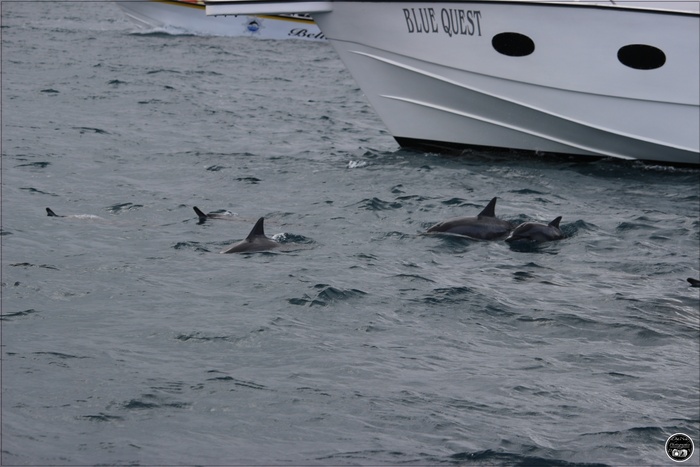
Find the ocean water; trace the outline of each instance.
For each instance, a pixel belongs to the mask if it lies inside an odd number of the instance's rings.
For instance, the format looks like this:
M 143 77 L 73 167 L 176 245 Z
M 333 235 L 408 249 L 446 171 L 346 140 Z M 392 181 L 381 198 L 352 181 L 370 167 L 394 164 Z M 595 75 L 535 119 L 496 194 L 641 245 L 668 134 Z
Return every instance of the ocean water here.
M 607 160 L 587 161 L 472 152 L 456 157 L 399 149 L 328 44 L 194 36 L 137 31 L 114 4 L 105 2 L 2 2 L 2 465 L 672 465 L 663 448 L 670 435 L 685 432 L 700 448 L 700 289 L 688 287 L 686 277 L 700 278 L 700 171 Z M 459 215 L 475 215 L 495 195 L 497 216 L 513 221 L 549 221 L 561 215 L 566 240 L 518 250 L 503 242 L 421 234 L 433 223 Z M 285 245 L 280 251 L 222 256 L 218 251 L 246 236 L 257 218 L 264 216 L 266 231 Z M 199 223 L 192 207 L 231 213 L 230 219 Z M 45 207 L 67 217 L 47 217 Z M 685 465 L 698 465 L 698 453 Z

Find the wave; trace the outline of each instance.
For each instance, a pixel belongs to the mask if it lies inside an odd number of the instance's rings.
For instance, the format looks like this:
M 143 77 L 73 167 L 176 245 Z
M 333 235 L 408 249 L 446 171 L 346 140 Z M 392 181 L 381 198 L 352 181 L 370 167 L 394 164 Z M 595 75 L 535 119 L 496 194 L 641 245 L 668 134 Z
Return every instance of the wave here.
M 385 201 L 376 197 L 369 199 L 365 199 L 356 204 L 361 208 L 371 211 L 380 211 L 398 209 L 402 208 L 402 204 L 397 202 Z
M 12 319 L 17 318 L 33 315 L 40 312 L 34 309 L 29 309 L 21 311 L 7 313 L 3 313 L 0 317 L 0 321 L 7 321 Z
M 358 289 L 341 289 L 325 284 L 316 284 L 313 288 L 320 290 L 313 296 L 305 294 L 300 298 L 293 298 L 288 300 L 289 304 L 304 306 L 327 306 L 333 303 L 353 299 L 367 295 L 367 293 Z
M 471 453 L 466 452 L 455 454 L 449 457 L 455 463 L 461 465 L 477 466 L 506 465 L 514 467 L 599 467 L 606 467 L 608 464 L 594 463 L 580 463 L 534 456 L 528 456 L 514 453 L 502 452 L 498 452 L 491 450 L 484 450 Z
M 123 203 L 112 205 L 107 208 L 108 212 L 115 214 L 119 214 L 124 211 L 137 210 L 145 206 L 128 202 L 127 203 Z
M 189 241 L 179 242 L 173 246 L 174 249 L 179 250 L 191 250 L 201 252 L 209 252 L 210 250 L 203 246 L 199 242 Z

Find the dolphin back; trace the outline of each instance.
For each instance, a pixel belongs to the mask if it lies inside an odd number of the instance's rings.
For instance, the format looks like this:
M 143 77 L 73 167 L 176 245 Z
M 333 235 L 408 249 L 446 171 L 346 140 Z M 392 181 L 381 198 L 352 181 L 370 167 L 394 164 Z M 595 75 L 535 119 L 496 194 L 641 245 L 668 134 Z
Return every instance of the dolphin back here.
M 559 216 L 556 218 L 548 224 L 548 226 L 553 227 L 557 229 L 559 229 L 559 224 L 562 218 L 562 216 Z
M 513 227 L 509 222 L 496 218 L 495 213 L 496 197 L 494 197 L 482 211 L 475 217 L 462 217 L 450 219 L 436 224 L 431 227 L 426 231 L 429 233 L 447 233 L 466 236 L 476 239 L 489 240 L 497 239 L 506 235 L 511 231 Z
M 231 253 L 257 252 L 264 251 L 276 248 L 281 244 L 265 236 L 264 229 L 264 218 L 260 217 L 249 234 L 245 239 L 238 242 L 220 252 L 224 254 Z
M 478 215 L 478 217 L 495 217 L 495 207 L 497 199 L 497 197 L 494 197 L 487 205 Z
M 516 227 L 505 241 L 511 243 L 518 242 L 529 242 L 538 243 L 556 240 L 564 238 L 563 232 L 559 229 L 559 223 L 563 217 L 559 216 L 548 224 L 533 222 L 529 222 L 523 223 Z
M 193 208 L 198 217 L 200 221 L 204 221 L 206 220 L 208 216 L 196 206 L 193 206 Z
M 264 228 L 264 217 L 262 217 L 258 219 L 258 220 L 246 239 L 246 240 L 251 241 L 256 237 L 265 237 Z

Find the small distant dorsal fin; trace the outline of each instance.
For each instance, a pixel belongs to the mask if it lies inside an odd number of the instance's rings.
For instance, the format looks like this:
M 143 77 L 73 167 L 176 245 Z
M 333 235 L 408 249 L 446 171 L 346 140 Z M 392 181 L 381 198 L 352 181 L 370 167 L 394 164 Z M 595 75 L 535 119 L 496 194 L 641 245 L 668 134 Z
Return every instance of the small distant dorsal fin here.
M 495 217 L 495 208 L 497 197 L 494 197 L 488 204 L 478 215 L 480 217 Z
M 200 220 L 201 221 L 205 220 L 207 219 L 207 215 L 198 208 L 199 207 L 194 206 L 193 208 Z
M 46 208 L 47 216 L 54 217 L 62 217 L 60 216 L 59 216 L 53 211 L 49 208 L 48 207 Z
M 549 223 L 548 225 L 552 227 L 559 228 L 559 224 L 562 218 L 562 216 L 559 216 Z
M 251 240 L 255 237 L 260 236 L 265 236 L 263 224 L 264 222 L 264 217 L 260 217 L 246 239 L 247 240 Z

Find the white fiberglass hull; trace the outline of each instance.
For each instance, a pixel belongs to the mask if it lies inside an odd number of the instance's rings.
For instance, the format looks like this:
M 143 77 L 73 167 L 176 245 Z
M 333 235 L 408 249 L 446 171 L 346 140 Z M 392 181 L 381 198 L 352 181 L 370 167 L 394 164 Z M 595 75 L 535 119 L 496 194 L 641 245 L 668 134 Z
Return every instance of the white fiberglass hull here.
M 195 0 L 145 0 L 143 1 L 124 1 L 116 3 L 128 17 L 141 27 L 162 29 L 166 31 L 188 34 L 237 37 L 244 36 L 266 39 L 295 39 L 319 41 L 325 41 L 325 37 L 313 20 L 306 18 L 283 16 L 257 15 L 240 15 L 233 17 L 215 17 L 207 16 L 203 2 Z
M 394 137 L 401 145 L 447 147 L 487 146 L 546 152 L 646 160 L 700 165 L 700 17 L 697 11 L 679 12 L 574 3 L 506 2 L 493 0 L 477 2 L 369 2 L 341 1 L 325 2 L 312 14 Z

